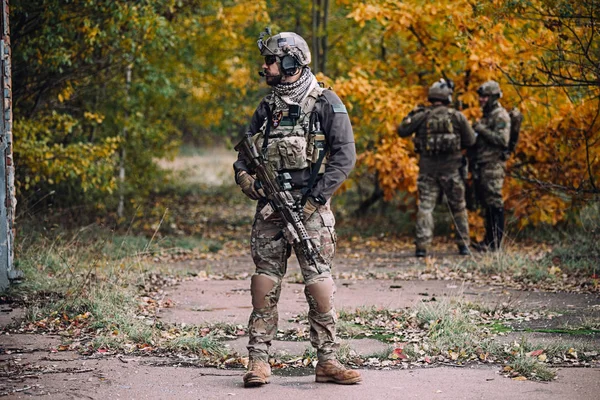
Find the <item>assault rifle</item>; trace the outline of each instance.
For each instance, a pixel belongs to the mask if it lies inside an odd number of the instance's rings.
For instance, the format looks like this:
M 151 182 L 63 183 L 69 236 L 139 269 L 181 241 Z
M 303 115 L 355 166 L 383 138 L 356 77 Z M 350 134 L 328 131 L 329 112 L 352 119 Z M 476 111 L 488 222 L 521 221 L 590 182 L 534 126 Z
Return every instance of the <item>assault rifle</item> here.
M 476 160 L 476 154 L 475 149 L 472 147 L 467 150 L 466 156 L 463 156 L 463 165 L 460 170 L 461 175 L 465 184 L 465 194 L 466 206 L 469 211 L 476 211 L 482 204 L 480 189 L 480 170 Z M 468 177 L 468 170 L 471 174 L 470 180 Z
M 248 167 L 256 173 L 257 179 L 269 203 L 265 208 L 271 207 L 264 213 L 269 214 L 273 211 L 277 212 L 285 224 L 281 233 L 291 245 L 301 248 L 303 256 L 313 265 L 318 272 L 322 273 L 318 262 L 322 257 L 308 234 L 305 226 L 301 219 L 302 210 L 290 192 L 291 186 L 290 182 L 291 178 L 289 173 L 277 174 L 258 150 L 250 137 L 246 136 L 233 148 L 243 156 L 247 163 Z

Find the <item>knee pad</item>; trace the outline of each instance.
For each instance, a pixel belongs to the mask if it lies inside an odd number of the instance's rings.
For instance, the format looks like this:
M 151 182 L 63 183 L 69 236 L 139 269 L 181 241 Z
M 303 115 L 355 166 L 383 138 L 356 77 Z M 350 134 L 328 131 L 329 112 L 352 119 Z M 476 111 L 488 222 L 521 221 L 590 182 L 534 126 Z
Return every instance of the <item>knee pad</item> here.
M 306 285 L 305 290 L 305 294 L 309 303 L 309 308 L 314 309 L 320 313 L 326 313 L 333 309 L 334 306 L 333 301 L 335 293 L 335 284 L 332 278 L 328 276 L 311 282 L 312 283 Z
M 275 305 L 277 302 L 279 297 L 281 286 L 281 280 L 267 275 L 257 274 L 259 275 L 253 275 L 251 279 L 251 288 L 252 304 L 254 309 L 263 309 L 267 307 Z

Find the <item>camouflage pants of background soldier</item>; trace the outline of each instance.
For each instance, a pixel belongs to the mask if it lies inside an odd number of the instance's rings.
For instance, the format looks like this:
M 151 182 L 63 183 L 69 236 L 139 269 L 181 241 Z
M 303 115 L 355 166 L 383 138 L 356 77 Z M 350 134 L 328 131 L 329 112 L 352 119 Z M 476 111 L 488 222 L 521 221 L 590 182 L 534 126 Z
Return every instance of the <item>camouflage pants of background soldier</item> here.
M 505 162 L 491 162 L 489 163 L 478 164 L 479 174 L 477 193 L 484 208 L 503 208 L 504 204 L 502 196 L 502 191 L 505 175 Z
M 276 240 L 283 227 L 282 221 L 277 215 L 265 220 L 259 211 L 266 203 L 260 200 L 253 226 L 251 240 L 251 250 L 256 269 L 253 279 L 253 309 L 249 321 L 249 342 L 248 347 L 250 359 L 268 361 L 268 352 L 278 327 L 278 315 L 277 304 L 280 296 L 282 280 L 287 270 L 287 260 L 291 254 L 291 247 L 283 236 Z M 335 360 L 335 350 L 337 346 L 335 325 L 337 319 L 333 303 L 335 288 L 331 279 L 331 263 L 335 253 L 336 237 L 334 229 L 335 219 L 328 203 L 322 206 L 304 222 L 308 233 L 319 250 L 322 259 L 318 264 L 319 271 L 304 258 L 301 249 L 294 249 L 299 262 L 305 285 L 305 294 L 309 307 L 308 319 L 310 326 L 310 343 L 316 348 L 319 361 Z M 324 292 L 328 298 L 324 298 L 318 291 L 310 291 L 320 284 L 331 285 Z M 272 286 L 261 289 L 255 280 L 271 282 Z
M 491 162 L 479 164 L 479 177 L 477 190 L 482 204 L 485 210 L 486 220 L 486 224 L 485 229 L 486 233 L 483 244 L 486 249 L 494 251 L 500 249 L 504 233 L 504 204 L 502 196 L 502 190 L 505 174 L 505 162 Z
M 420 174 L 417 181 L 419 200 L 416 227 L 416 245 L 418 249 L 426 250 L 432 241 L 434 228 L 433 211 L 441 192 L 445 194 L 451 211 L 457 232 L 456 237 L 456 243 L 460 246 L 462 245 L 469 246 L 469 231 L 465 197 L 465 187 L 464 182 L 458 170 L 452 173 L 424 174 Z

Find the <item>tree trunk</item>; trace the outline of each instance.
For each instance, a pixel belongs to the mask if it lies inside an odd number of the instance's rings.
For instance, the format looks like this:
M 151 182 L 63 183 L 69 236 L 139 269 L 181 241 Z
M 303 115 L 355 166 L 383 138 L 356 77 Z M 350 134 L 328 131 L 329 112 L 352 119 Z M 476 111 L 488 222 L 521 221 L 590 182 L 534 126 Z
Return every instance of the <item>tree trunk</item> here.
M 354 211 L 353 215 L 357 217 L 364 215 L 368 209 L 378 201 L 383 198 L 384 193 L 379 184 L 378 174 L 376 172 L 375 177 L 375 185 L 372 193 L 370 197 L 361 202 L 358 208 Z
M 328 42 L 327 44 L 328 34 L 327 30 L 328 26 L 329 4 L 329 0 L 324 0 L 323 11 L 323 25 L 322 48 L 321 67 L 320 71 L 324 74 L 326 74 L 326 64 L 327 60 Z
M 319 69 L 319 42 L 318 38 L 319 24 L 319 0 L 313 0 L 312 3 L 312 61 L 313 71 L 316 75 Z
M 128 133 L 127 130 L 127 126 L 129 99 L 129 93 L 131 84 L 132 68 L 131 62 L 126 69 L 126 104 L 124 125 L 122 131 L 122 139 L 123 141 L 120 148 L 119 161 L 119 200 L 117 212 L 118 217 L 122 218 L 124 214 L 125 174 L 126 152 L 126 146 Z

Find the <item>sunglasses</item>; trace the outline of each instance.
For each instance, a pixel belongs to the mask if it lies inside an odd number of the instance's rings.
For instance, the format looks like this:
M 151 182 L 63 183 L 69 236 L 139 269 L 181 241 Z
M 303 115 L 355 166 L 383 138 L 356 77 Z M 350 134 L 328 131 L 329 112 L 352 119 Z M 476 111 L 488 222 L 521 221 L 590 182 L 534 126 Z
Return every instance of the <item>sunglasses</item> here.
M 266 56 L 265 57 L 265 64 L 267 65 L 271 65 L 273 64 L 277 61 L 277 57 L 274 55 L 268 55 Z

